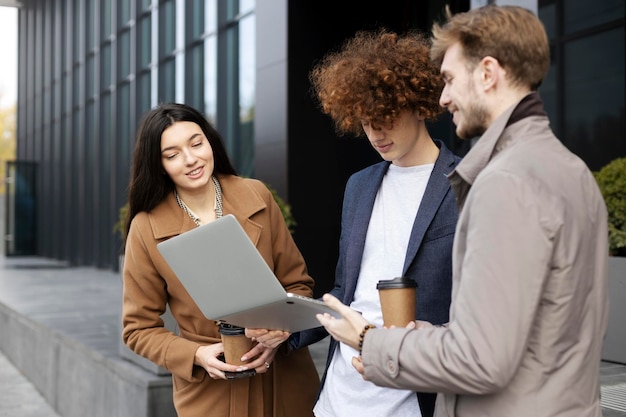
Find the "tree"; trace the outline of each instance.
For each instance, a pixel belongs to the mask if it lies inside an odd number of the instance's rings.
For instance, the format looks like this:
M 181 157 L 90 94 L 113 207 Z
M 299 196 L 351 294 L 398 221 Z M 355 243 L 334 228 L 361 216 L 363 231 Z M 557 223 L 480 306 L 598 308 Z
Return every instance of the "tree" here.
M 5 194 L 5 189 L 6 165 L 6 161 L 15 160 L 16 156 L 16 106 L 14 103 L 13 105 L 0 107 L 0 189 L 0 194 Z

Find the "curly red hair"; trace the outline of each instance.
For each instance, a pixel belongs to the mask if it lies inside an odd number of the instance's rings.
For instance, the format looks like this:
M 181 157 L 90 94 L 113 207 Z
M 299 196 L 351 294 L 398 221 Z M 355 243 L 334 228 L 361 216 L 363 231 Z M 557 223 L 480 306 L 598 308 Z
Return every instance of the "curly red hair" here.
M 424 36 L 416 32 L 408 33 L 402 36 L 384 29 L 373 31 L 360 31 L 352 38 L 346 41 L 338 51 L 329 53 L 313 68 L 309 75 L 313 90 L 321 106 L 322 111 L 333 119 L 337 131 L 340 135 L 351 133 L 357 136 L 364 135 L 362 121 L 368 122 L 374 128 L 392 128 L 394 122 L 400 113 L 407 110 L 418 114 L 428 120 L 434 119 L 443 111 L 438 102 L 444 84 L 437 68 L 431 63 L 429 54 L 430 44 Z

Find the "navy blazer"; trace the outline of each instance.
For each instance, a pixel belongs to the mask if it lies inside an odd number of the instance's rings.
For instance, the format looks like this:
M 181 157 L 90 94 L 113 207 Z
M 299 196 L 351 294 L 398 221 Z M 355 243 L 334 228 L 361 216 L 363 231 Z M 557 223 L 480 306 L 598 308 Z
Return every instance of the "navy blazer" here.
M 433 140 L 440 150 L 413 225 L 403 268 L 403 276 L 414 279 L 418 284 L 416 295 L 416 319 L 430 322 L 434 324 L 448 323 L 451 298 L 452 272 L 452 248 L 458 213 L 454 194 L 450 186 L 447 176 L 455 167 L 461 158 L 455 155 L 440 140 Z M 343 201 L 338 263 L 336 268 L 334 288 L 330 292 L 345 304 L 350 305 L 353 300 L 361 265 L 367 230 L 378 190 L 390 163 L 385 160 L 353 174 L 347 182 Z M 328 334 L 323 326 L 293 334 L 289 342 L 292 348 L 304 347 L 324 339 Z M 435 394 L 418 394 L 422 416 L 428 417 L 433 415 Z M 326 368 L 320 386 L 320 391 L 323 386 L 327 370 L 338 342 L 331 338 Z

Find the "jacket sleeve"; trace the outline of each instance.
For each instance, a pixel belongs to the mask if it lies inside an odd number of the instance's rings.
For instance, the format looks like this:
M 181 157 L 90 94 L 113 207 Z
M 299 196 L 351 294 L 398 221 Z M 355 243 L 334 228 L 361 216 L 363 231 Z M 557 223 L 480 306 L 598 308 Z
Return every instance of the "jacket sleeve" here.
M 156 245 L 151 242 L 152 237 L 146 213 L 139 213 L 133 221 L 127 239 L 123 272 L 123 305 L 122 310 L 123 330 L 122 339 L 131 350 L 184 379 L 195 383 L 203 378 L 204 371 L 193 365 L 195 353 L 200 344 L 176 335 L 165 327 L 161 316 L 167 309 L 167 291 L 165 282 L 159 273 L 153 261 L 151 251 L 156 250 Z
M 513 378 L 520 363 L 532 331 L 533 320 L 539 308 L 543 287 L 548 276 L 555 223 L 546 214 L 541 212 L 538 200 L 547 197 L 537 195 L 528 184 L 511 174 L 500 172 L 485 177 L 474 185 L 461 214 L 455 244 L 463 246 L 464 258 L 453 260 L 461 264 L 455 267 L 461 276 L 454 282 L 451 321 L 448 327 L 418 330 L 396 329 L 387 330 L 375 329 L 368 333 L 364 343 L 363 356 L 366 378 L 378 385 L 424 391 L 464 394 L 486 394 L 498 391 Z

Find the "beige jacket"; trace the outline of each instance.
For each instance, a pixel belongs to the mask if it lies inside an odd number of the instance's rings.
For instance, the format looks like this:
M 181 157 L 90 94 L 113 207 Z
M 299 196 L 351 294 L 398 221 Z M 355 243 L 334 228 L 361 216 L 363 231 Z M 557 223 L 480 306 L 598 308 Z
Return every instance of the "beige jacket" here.
M 317 372 L 307 347 L 287 354 L 287 347 L 281 347 L 268 372 L 251 378 L 229 381 L 211 379 L 204 369 L 193 364 L 195 352 L 200 345 L 220 342 L 218 329 L 213 321 L 206 319 L 193 302 L 158 251 L 156 244 L 197 226 L 177 204 L 173 194 L 148 213 L 139 213 L 132 221 L 125 250 L 123 306 L 123 339 L 132 350 L 173 373 L 174 403 L 179 417 L 278 417 L 311 416 L 319 382 Z M 231 176 L 219 177 L 223 192 L 223 214 L 234 214 L 287 291 L 311 297 L 314 282 L 307 272 L 305 262 L 283 220 L 282 215 L 269 190 L 260 181 Z M 177 322 L 180 335 L 173 334 L 166 328 L 160 316 L 165 312 L 167 304 Z M 207 279 L 211 279 L 209 266 L 207 270 Z
M 608 244 L 606 207 L 591 172 L 579 158 L 567 150 L 553 134 L 538 95 L 534 92 L 499 117 L 449 176 L 457 197 L 460 210 L 453 251 L 453 288 L 450 323 L 447 327 L 412 331 L 375 329 L 368 332 L 362 351 L 366 377 L 377 384 L 420 391 L 440 391 L 435 412 L 436 417 L 600 417 L 599 386 L 599 368 L 608 315 L 607 280 Z

